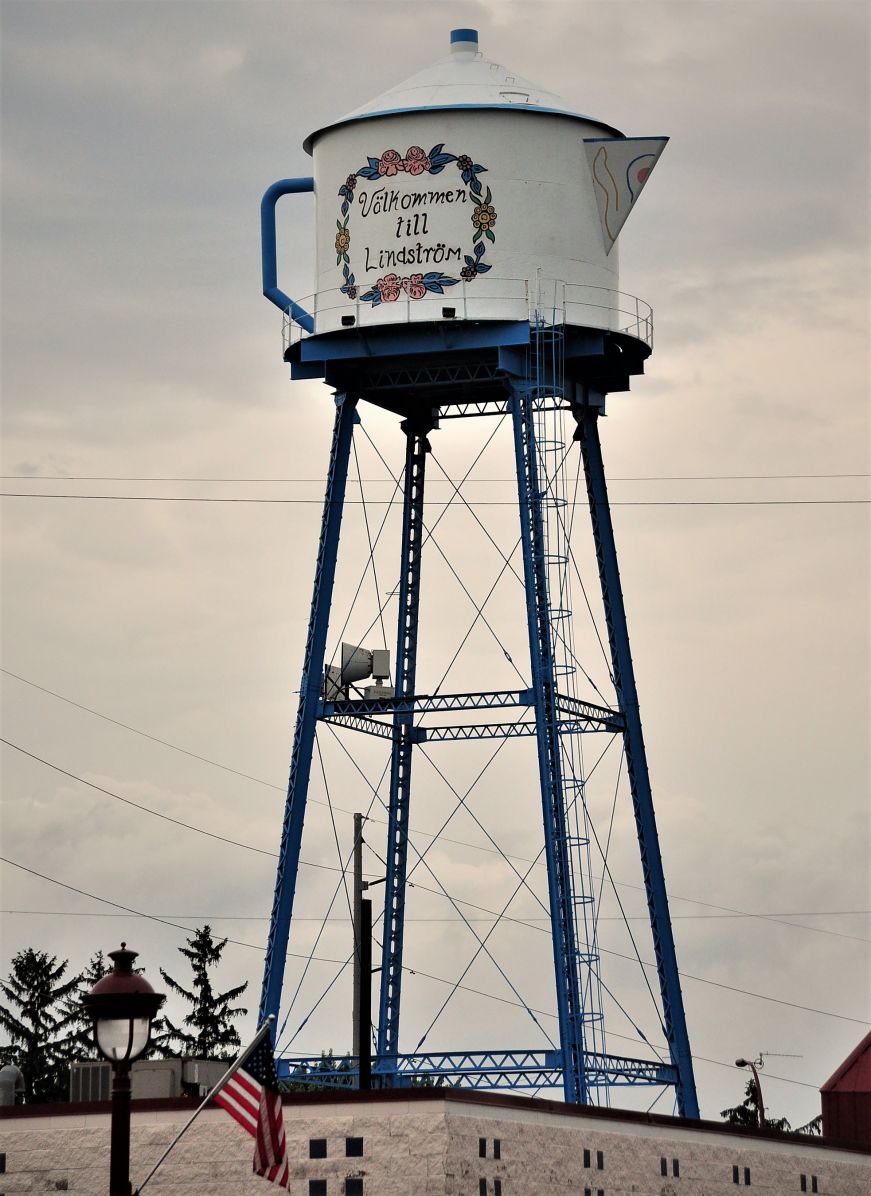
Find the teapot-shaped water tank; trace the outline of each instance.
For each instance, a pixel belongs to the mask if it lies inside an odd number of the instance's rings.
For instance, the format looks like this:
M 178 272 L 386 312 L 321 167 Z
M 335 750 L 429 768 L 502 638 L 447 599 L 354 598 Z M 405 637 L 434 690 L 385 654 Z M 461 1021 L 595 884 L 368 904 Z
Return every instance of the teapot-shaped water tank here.
M 286 191 L 309 182 L 316 195 L 316 290 L 290 312 L 304 331 L 319 334 L 352 328 L 446 320 L 527 321 L 534 310 L 554 311 L 564 323 L 649 338 L 648 313 L 620 295 L 616 239 L 668 138 L 627 138 L 604 121 L 575 112 L 559 98 L 482 56 L 474 29 L 453 30 L 449 55 L 307 138 L 303 145 L 313 158 L 313 179 L 287 181 Z M 265 293 L 285 309 L 291 301 L 274 285 L 274 242 Z M 265 226 L 283 184 L 277 184 L 266 207 Z

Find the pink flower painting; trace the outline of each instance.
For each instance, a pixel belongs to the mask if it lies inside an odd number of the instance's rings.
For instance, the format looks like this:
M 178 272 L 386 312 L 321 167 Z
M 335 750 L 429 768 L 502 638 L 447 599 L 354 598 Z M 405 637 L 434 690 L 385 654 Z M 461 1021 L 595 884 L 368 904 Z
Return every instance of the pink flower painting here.
M 397 274 L 391 273 L 378 280 L 375 285 L 382 302 L 392 302 L 397 300 L 403 285 L 402 281 Z
M 406 156 L 402 164 L 406 172 L 414 176 L 419 175 L 431 169 L 432 163 L 430 159 L 425 152 L 420 146 L 411 146 L 407 151 Z
M 421 272 L 402 280 L 402 285 L 411 299 L 419 299 L 424 297 L 428 291 Z
M 379 175 L 391 177 L 396 175 L 400 170 L 404 170 L 405 166 L 400 154 L 394 149 L 387 149 L 382 155 L 378 163 L 378 171 Z

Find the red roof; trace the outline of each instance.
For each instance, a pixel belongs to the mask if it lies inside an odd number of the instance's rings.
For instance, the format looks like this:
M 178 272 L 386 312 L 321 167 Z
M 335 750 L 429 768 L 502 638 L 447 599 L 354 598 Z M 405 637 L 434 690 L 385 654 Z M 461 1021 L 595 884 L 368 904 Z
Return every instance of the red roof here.
M 871 1093 L 871 1033 L 870 1031 L 820 1089 L 821 1093 L 842 1092 Z

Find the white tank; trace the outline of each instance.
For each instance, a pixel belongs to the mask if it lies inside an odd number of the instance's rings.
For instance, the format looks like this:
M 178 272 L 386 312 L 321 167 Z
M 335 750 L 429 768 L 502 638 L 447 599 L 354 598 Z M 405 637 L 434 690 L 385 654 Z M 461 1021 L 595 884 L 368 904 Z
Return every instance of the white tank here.
M 563 101 L 481 55 L 475 30 L 453 30 L 449 56 L 313 135 L 304 144 L 313 157 L 316 200 L 316 294 L 301 302 L 314 316 L 316 334 L 349 327 L 445 320 L 527 320 L 537 307 L 546 315 L 555 307 L 567 324 L 620 331 L 649 341 L 649 308 L 620 295 L 616 235 L 667 139 L 628 139 L 607 124 L 572 111 Z

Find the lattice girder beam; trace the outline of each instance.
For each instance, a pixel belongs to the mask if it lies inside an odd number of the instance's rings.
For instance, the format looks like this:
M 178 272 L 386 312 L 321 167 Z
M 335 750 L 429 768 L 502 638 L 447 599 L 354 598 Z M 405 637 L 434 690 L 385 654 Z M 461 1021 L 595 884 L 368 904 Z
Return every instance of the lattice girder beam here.
M 450 1052 L 403 1054 L 384 1059 L 373 1058 L 373 1079 L 389 1071 L 393 1082 L 408 1086 L 416 1079 L 429 1081 L 440 1079 L 461 1083 L 466 1088 L 509 1089 L 541 1089 L 561 1086 L 563 1078 L 562 1052 L 558 1050 L 521 1050 L 510 1051 Z M 655 1060 L 643 1060 L 587 1052 L 583 1062 L 590 1087 L 622 1085 L 635 1087 L 672 1085 L 676 1083 L 676 1073 L 673 1067 Z M 276 1061 L 280 1080 L 356 1087 L 358 1074 L 353 1058 L 333 1061 L 326 1067 L 318 1059 L 285 1057 Z
M 412 728 L 411 738 L 414 743 L 460 742 L 499 738 L 505 739 L 537 735 L 537 724 L 531 720 L 511 723 L 471 724 L 459 724 L 427 727 L 417 726 Z M 341 715 L 323 719 L 327 723 L 395 741 L 400 737 L 395 725 L 357 716 Z M 614 725 L 614 719 L 602 720 L 589 718 L 557 719 L 557 730 L 559 735 L 574 735 L 582 733 L 601 732 L 614 733 L 622 728 Z
M 412 709 L 394 710 L 388 826 L 381 980 L 376 1052 L 384 1058 L 398 1054 L 410 802 L 412 758 L 415 739 Z M 424 491 L 426 460 L 430 447 L 427 437 L 433 421 L 405 420 L 402 425 L 406 438 L 406 449 L 395 683 L 396 697 L 409 701 L 415 691 L 422 554 L 425 537 L 424 517 Z
M 399 712 L 420 714 L 450 710 L 469 710 L 531 706 L 534 700 L 532 690 L 504 690 L 441 695 L 397 695 L 388 698 L 370 699 L 347 699 L 321 704 L 319 718 L 346 714 L 367 716 Z

